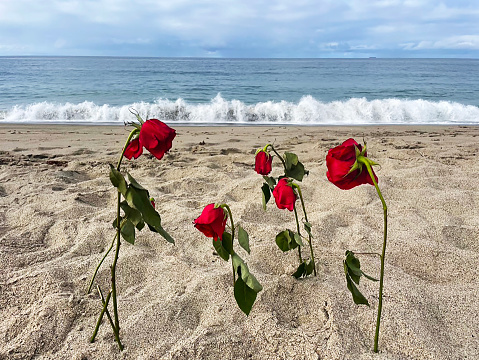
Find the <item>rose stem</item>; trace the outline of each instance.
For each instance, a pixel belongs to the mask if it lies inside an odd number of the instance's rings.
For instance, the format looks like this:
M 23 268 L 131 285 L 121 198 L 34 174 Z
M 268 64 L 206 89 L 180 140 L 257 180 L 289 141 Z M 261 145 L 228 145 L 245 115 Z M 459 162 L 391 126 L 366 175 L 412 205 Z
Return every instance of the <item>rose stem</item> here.
M 123 346 L 121 343 L 119 336 L 119 334 L 114 324 L 110 314 L 108 310 L 108 308 L 106 308 L 105 312 L 107 316 L 115 336 L 115 338 L 118 344 L 119 344 L 120 350 L 123 350 Z M 103 294 L 99 285 L 97 285 L 97 289 L 103 305 L 105 305 L 105 300 Z
M 300 228 L 299 223 L 297 212 L 295 204 L 294 204 L 293 208 L 295 216 L 296 223 L 297 227 L 298 235 L 301 236 L 300 232 Z M 300 264 L 303 262 L 301 254 L 301 247 L 302 246 L 298 245 L 298 257 Z
M 91 338 L 90 337 L 90 342 L 93 343 L 98 332 L 104 314 L 107 308 L 112 293 L 111 289 L 104 302 L 102 300 L 103 306 L 103 307 L 99 317 L 93 334 Z
M 114 245 L 117 235 L 116 233 L 115 236 L 109 248 L 105 254 L 95 270 L 95 271 L 90 282 L 89 287 L 87 291 L 87 294 L 90 293 L 91 289 L 93 285 L 94 280 L 101 265 L 107 256 L 110 252 Z
M 281 161 L 285 170 L 285 174 L 287 170 L 285 161 L 284 161 L 283 157 L 279 155 L 279 154 L 275 149 L 272 144 L 269 144 L 265 147 L 267 148 L 268 146 L 271 147 L 272 151 L 276 154 Z
M 228 205 L 227 204 L 223 204 L 221 207 L 226 209 L 229 215 L 230 220 L 231 224 L 232 236 L 232 251 L 233 249 L 235 230 L 232 213 Z M 233 261 L 232 262 L 233 280 L 233 286 L 235 285 L 236 281 L 235 271 Z
M 111 289 L 113 304 L 114 315 L 115 323 L 115 327 L 117 331 L 119 338 L 119 333 L 120 329 L 119 322 L 117 301 L 116 286 L 116 265 L 118 260 L 121 241 L 120 240 L 120 230 L 121 232 L 120 219 L 121 217 L 120 212 L 121 194 L 118 190 L 117 211 L 117 227 L 116 246 L 113 264 L 112 263 L 111 270 Z M 117 171 L 120 171 L 120 168 L 123 157 L 127 147 L 132 137 L 140 130 L 135 129 L 131 131 L 124 146 L 120 157 L 117 166 Z M 123 348 L 121 343 L 119 343 L 120 349 L 121 351 Z
M 377 317 L 376 327 L 374 343 L 374 352 L 378 353 L 378 348 L 379 332 L 381 315 L 382 307 L 382 301 L 383 285 L 384 275 L 385 255 L 387 239 L 387 206 L 383 197 L 376 181 L 370 164 L 367 159 L 365 161 L 361 161 L 365 164 L 369 174 L 373 182 L 379 197 L 381 201 L 383 206 L 384 220 L 384 232 L 382 253 L 380 258 L 381 260 L 380 278 L 379 291 L 378 314 Z
M 315 261 L 312 244 L 312 237 L 309 231 L 308 232 L 308 241 L 310 249 L 311 257 L 311 259 L 313 263 L 313 268 L 314 276 L 318 275 L 317 274 L 316 272 Z M 309 223 L 307 216 L 307 215 L 303 198 L 300 186 L 296 184 L 293 186 L 297 188 L 301 203 L 303 212 L 304 213 L 305 221 Z

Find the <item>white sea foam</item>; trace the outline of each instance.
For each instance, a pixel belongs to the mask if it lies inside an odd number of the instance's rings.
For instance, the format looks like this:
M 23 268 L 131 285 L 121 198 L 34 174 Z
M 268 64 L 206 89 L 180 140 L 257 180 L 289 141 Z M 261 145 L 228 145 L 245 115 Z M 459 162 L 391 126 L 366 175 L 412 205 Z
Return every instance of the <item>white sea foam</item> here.
M 364 98 L 354 98 L 344 101 L 322 102 L 310 96 L 305 96 L 297 103 L 284 101 L 278 102 L 263 102 L 249 105 L 237 100 L 226 101 L 219 94 L 208 103 L 195 104 L 186 102 L 181 98 L 175 101 L 159 99 L 153 103 L 139 102 L 122 106 L 98 105 L 87 101 L 77 104 L 58 104 L 47 102 L 35 103 L 25 106 L 16 106 L 9 110 L 0 112 L 0 121 L 12 123 L 48 123 L 52 122 L 69 123 L 122 123 L 135 120 L 129 109 L 136 109 L 143 118 L 156 118 L 170 123 L 193 124 L 247 124 L 251 125 L 270 124 L 319 125 L 401 124 L 479 124 L 479 107 L 446 101 L 435 102 L 423 100 L 385 99 L 368 101 Z

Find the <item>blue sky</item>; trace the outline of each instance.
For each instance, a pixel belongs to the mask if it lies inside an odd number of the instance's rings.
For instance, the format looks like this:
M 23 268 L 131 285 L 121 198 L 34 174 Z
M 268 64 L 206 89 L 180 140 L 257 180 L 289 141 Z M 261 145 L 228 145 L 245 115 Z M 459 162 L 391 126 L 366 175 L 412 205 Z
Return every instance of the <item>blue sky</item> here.
M 258 0 L 7 0 L 0 0 L 0 56 L 23 55 L 150 56 L 229 57 L 294 57 L 343 58 L 376 56 L 381 57 L 460 57 L 479 58 L 479 0 L 453 0 L 441 1 L 419 0 Z

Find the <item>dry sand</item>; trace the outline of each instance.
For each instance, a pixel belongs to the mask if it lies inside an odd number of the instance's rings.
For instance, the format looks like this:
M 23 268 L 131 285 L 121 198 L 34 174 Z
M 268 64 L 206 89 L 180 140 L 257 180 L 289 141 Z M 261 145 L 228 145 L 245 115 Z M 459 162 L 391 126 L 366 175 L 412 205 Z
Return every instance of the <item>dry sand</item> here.
M 120 354 L 107 322 L 103 323 L 95 344 L 88 343 L 101 307 L 97 294 L 85 295 L 90 277 L 115 233 L 110 223 L 115 216 L 115 194 L 108 177 L 108 163 L 115 163 L 129 131 L 122 127 L 0 125 L 0 359 L 434 359 L 479 359 L 478 263 L 479 259 L 479 131 L 478 127 L 178 127 L 172 151 L 161 162 L 148 155 L 124 163 L 124 168 L 152 192 L 165 227 L 176 240 L 176 245 L 169 244 L 158 235 L 145 230 L 138 234 L 136 245 L 122 244 L 117 276 L 122 340 L 127 348 Z M 389 240 L 386 258 L 385 293 L 379 355 L 372 352 L 377 306 L 378 284 L 363 280 L 360 287 L 372 306 L 355 306 L 346 286 L 342 263 L 345 250 L 380 252 L 382 239 L 382 208 L 373 186 L 364 185 L 348 191 L 341 191 L 326 180 L 325 157 L 328 149 L 350 137 L 367 140 L 369 157 L 383 165 L 376 170 L 389 210 Z M 286 227 L 294 228 L 294 215 L 270 203 L 266 212 L 262 210 L 260 189 L 263 179 L 253 171 L 254 151 L 268 142 L 274 142 L 279 151 L 294 151 L 310 172 L 302 187 L 313 230 L 318 277 L 296 280 L 290 276 L 296 261 L 296 253 L 283 254 L 277 247 L 273 237 Z M 212 202 L 228 202 L 237 221 L 250 233 L 251 255 L 241 253 L 264 288 L 248 318 L 235 305 L 231 283 L 231 265 L 214 255 L 211 242 L 191 225 L 204 206 Z M 379 275 L 379 259 L 362 255 L 362 268 L 371 275 Z M 105 290 L 109 285 L 109 261 L 102 268 L 97 279 Z M 276 176 L 282 171 L 278 159 L 272 169 Z

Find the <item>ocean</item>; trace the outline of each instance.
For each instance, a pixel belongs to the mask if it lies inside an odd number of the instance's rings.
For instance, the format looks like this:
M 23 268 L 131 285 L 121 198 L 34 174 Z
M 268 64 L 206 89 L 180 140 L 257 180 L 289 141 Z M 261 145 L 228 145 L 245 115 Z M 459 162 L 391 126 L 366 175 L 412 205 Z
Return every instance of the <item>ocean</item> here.
M 187 125 L 223 125 L 227 124 L 250 125 L 278 124 L 285 125 L 354 125 L 379 124 L 479 124 L 479 59 L 234 59 L 178 58 L 78 57 L 0 57 L 0 123 L 122 124 L 135 119 L 129 110 L 134 108 L 145 118 L 157 118 L 170 124 Z

